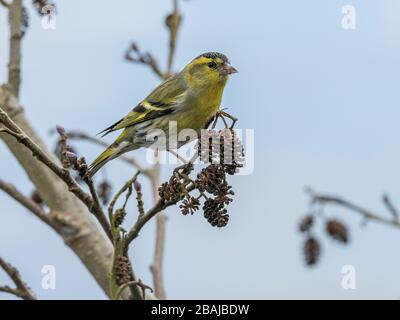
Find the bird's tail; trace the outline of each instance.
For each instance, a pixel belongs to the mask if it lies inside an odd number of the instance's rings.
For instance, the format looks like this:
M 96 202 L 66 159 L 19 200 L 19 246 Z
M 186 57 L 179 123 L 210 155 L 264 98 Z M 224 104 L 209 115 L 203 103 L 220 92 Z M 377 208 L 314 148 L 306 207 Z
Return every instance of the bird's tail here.
M 113 159 L 119 155 L 120 151 L 118 147 L 111 145 L 94 160 L 90 165 L 88 169 L 87 176 L 91 177 L 101 168 L 109 161 Z

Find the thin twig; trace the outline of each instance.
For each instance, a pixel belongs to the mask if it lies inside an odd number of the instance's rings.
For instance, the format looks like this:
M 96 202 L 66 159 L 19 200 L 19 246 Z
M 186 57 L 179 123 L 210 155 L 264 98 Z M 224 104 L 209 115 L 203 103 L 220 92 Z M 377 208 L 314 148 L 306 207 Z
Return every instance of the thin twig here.
M 169 31 L 170 35 L 169 40 L 169 48 L 168 57 L 167 70 L 163 78 L 167 78 L 171 75 L 175 53 L 178 32 L 181 20 L 181 16 L 179 12 L 178 5 L 178 0 L 173 0 L 173 10 L 172 14 L 169 15 L 167 19 L 167 24 Z
M 144 301 L 146 298 L 145 290 L 150 290 L 151 293 L 153 293 L 153 289 L 149 286 L 145 284 L 139 279 L 140 280 L 134 281 L 130 281 L 121 285 L 118 289 L 115 296 L 115 300 L 118 300 L 121 294 L 126 287 L 137 286 L 142 289 L 142 297 Z
M 399 218 L 399 214 L 397 210 L 391 201 L 388 195 L 384 194 L 386 195 L 383 195 L 383 199 L 382 199 L 384 204 L 390 213 L 391 213 L 394 220 L 398 220 Z
M 51 218 L 44 211 L 41 207 L 32 200 L 17 190 L 13 184 L 4 181 L 0 179 L 0 189 L 4 191 L 6 193 L 11 197 L 21 204 L 30 211 L 41 220 L 47 224 L 54 227 L 55 225 Z
M 4 0 L 0 0 L 0 4 L 7 8 L 11 7 L 9 6 L 11 5 Z
M 87 185 L 88 185 L 93 201 L 93 207 L 92 209 L 93 213 L 110 239 L 111 240 L 112 238 L 109 221 L 107 219 L 102 208 L 97 192 L 92 179 L 91 177 L 85 177 L 84 180 Z
M 147 211 L 145 215 L 139 219 L 137 221 L 134 226 L 133 226 L 125 237 L 126 245 L 129 245 L 139 234 L 139 233 L 145 224 L 152 218 L 165 209 L 176 203 L 175 201 L 171 201 L 165 202 L 161 199 L 159 199 L 153 207 Z M 195 185 L 190 185 L 186 188 L 186 192 L 190 192 L 195 189 Z
M 0 257 L 0 267 L 4 270 L 14 283 L 17 288 L 13 289 L 8 286 L 0 286 L 0 292 L 4 292 L 12 294 L 16 296 L 25 300 L 36 300 L 36 296 L 23 280 L 18 270 L 10 264 L 5 261 Z
M 45 165 L 67 184 L 69 190 L 83 202 L 94 215 L 98 219 L 103 220 L 104 213 L 95 204 L 92 196 L 84 191 L 71 175 L 69 171 L 61 167 L 50 158 L 33 140 L 22 131 L 4 111 L 0 107 L 0 123 L 4 124 L 6 128 L 0 130 L 1 131 L 7 133 L 15 138 L 20 143 L 29 149 L 35 157 Z M 111 239 L 111 232 L 109 227 L 104 230 L 109 238 Z M 104 221 L 101 223 L 104 229 Z
M 134 176 L 125 183 L 116 193 L 112 199 L 108 207 L 109 216 L 111 217 L 114 211 L 114 208 L 116 203 L 119 198 L 127 189 L 131 188 L 133 183 L 135 182 L 137 178 L 140 173 L 140 171 L 137 171 Z M 127 198 L 124 204 L 124 208 L 126 206 Z
M 308 188 L 306 191 L 311 197 L 312 203 L 318 203 L 323 205 L 328 204 L 335 204 L 341 206 L 361 215 L 365 220 L 370 220 L 397 227 L 400 227 L 400 220 L 396 219 L 390 219 L 383 216 L 377 214 L 371 211 L 349 201 L 340 197 L 336 196 L 315 193 L 314 191 Z
M 134 63 L 138 63 L 146 65 L 148 65 L 151 69 L 158 77 L 163 78 L 164 78 L 164 74 L 159 67 L 159 66 L 155 58 L 148 52 L 142 52 L 139 48 L 137 44 L 133 43 L 132 43 L 130 47 L 128 49 L 125 54 L 125 59 L 130 62 Z
M 133 187 L 132 186 L 137 179 L 140 172 L 139 170 L 135 175 L 124 184 L 116 193 L 112 199 L 108 207 L 108 211 L 109 219 L 111 226 L 112 237 L 114 246 L 114 260 L 112 269 L 110 275 L 110 286 L 112 294 L 112 297 L 117 297 L 113 299 L 118 299 L 119 295 L 122 293 L 122 289 L 117 287 L 118 282 L 117 277 L 118 268 L 120 269 L 118 261 L 118 257 L 124 257 L 129 260 L 125 244 L 125 240 L 122 234 L 121 238 L 121 229 L 120 225 L 122 222 L 122 220 L 117 223 L 116 215 L 114 212 L 114 208 L 116 203 L 122 194 L 127 191 L 125 196 L 125 200 L 121 209 L 121 212 L 125 212 L 125 208 L 130 197 L 131 196 Z M 140 293 L 137 286 L 130 286 L 132 297 L 135 298 L 140 299 Z M 130 275 L 131 280 L 135 280 L 135 276 L 132 271 Z M 130 261 L 128 265 L 131 265 Z

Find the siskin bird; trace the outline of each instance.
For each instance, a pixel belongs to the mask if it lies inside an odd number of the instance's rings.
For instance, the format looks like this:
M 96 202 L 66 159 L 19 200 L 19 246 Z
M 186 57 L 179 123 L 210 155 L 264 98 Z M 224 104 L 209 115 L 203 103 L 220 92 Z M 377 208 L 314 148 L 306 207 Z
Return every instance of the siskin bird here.
M 229 75 L 238 72 L 235 68 L 231 66 L 227 57 L 221 53 L 209 52 L 198 56 L 187 65 L 180 72 L 166 80 L 153 90 L 150 94 L 122 119 L 99 133 L 106 135 L 114 131 L 124 129 L 118 137 L 89 167 L 88 176 L 92 176 L 106 163 L 126 152 L 143 147 L 149 147 L 153 142 L 147 136 L 152 129 L 159 129 L 165 132 L 168 142 L 168 130 L 170 121 L 176 121 L 177 133 L 186 128 L 192 129 L 198 134 L 215 115 L 219 109 L 224 88 Z

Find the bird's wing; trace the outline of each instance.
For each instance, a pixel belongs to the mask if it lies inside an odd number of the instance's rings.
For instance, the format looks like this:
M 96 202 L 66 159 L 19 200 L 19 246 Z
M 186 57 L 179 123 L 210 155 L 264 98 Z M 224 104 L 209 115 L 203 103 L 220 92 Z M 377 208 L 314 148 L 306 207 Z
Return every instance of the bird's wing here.
M 166 115 L 176 110 L 182 105 L 187 93 L 187 87 L 181 76 L 177 75 L 165 81 L 155 89 L 148 96 L 123 118 L 109 127 L 100 132 L 100 134 L 106 135 L 111 132 L 135 125 L 139 123 Z

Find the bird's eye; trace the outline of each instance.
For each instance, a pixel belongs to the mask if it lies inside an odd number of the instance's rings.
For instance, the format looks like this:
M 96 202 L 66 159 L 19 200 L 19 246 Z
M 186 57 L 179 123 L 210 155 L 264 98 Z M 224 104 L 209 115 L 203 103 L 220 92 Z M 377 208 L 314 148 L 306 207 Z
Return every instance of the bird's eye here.
M 208 65 L 209 68 L 216 68 L 217 66 L 216 62 L 212 61 L 213 62 L 209 62 Z

